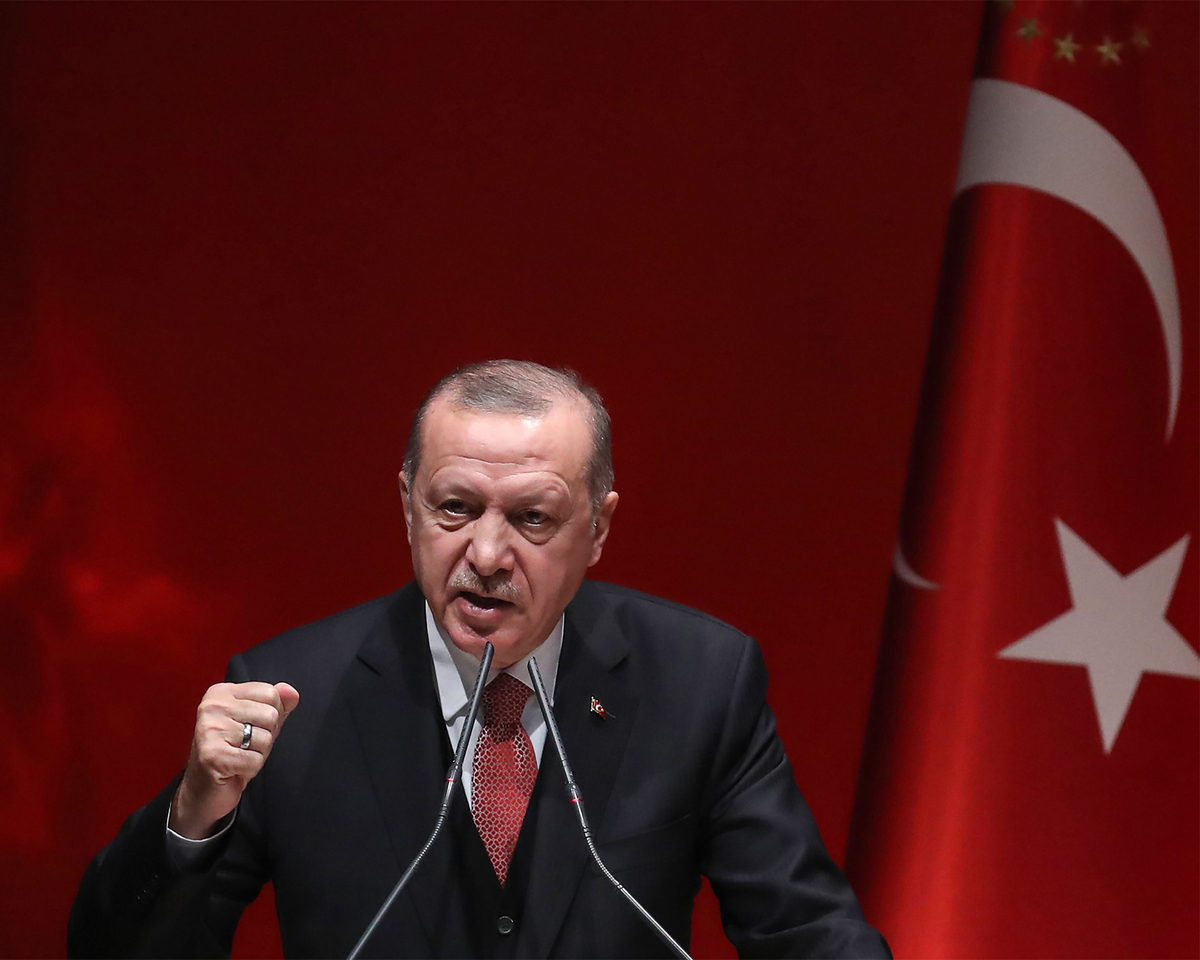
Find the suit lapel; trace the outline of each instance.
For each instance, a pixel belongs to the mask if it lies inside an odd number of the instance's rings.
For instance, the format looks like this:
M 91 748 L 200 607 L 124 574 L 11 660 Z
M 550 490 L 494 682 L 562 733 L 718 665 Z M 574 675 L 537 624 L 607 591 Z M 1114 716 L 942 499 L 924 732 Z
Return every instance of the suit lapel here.
M 627 641 L 596 587 L 586 581 L 566 611 L 566 626 L 555 689 L 554 712 L 594 835 L 601 835 L 608 802 L 633 723 L 638 701 Z M 549 734 L 542 758 L 540 776 L 546 779 L 537 809 L 529 884 L 525 896 L 527 921 L 522 924 L 518 955 L 549 956 L 590 858 L 576 817 L 566 794 L 565 779 Z M 589 710 L 593 697 L 602 703 L 609 716 L 606 720 Z
M 400 591 L 362 644 L 346 691 L 370 778 L 398 866 L 393 883 L 419 850 L 433 826 L 439 809 L 448 749 L 430 661 L 424 623 L 423 597 L 413 584 Z M 405 891 L 416 909 L 433 952 L 440 952 L 447 927 L 452 865 L 449 835 L 443 835 L 429 852 Z

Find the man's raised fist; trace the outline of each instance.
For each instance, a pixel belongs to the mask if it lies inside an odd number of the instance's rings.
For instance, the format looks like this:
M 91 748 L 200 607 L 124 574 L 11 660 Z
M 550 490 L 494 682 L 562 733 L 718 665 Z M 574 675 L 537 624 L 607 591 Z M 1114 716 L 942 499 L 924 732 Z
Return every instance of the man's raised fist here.
M 212 834 L 217 823 L 235 809 L 247 784 L 261 769 L 287 717 L 298 705 L 300 694 L 288 683 L 247 682 L 243 683 L 219 683 L 209 688 L 199 706 L 189 760 L 172 805 L 169 826 L 175 832 L 192 839 L 202 839 Z

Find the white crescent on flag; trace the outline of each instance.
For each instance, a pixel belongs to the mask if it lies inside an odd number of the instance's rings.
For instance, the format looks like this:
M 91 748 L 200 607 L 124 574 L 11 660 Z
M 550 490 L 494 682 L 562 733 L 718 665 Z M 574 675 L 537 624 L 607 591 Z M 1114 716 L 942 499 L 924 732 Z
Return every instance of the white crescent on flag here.
M 1168 409 L 1164 443 L 1173 435 L 1180 397 L 1182 356 L 1180 309 L 1170 247 L 1163 220 L 1151 189 L 1135 160 L 1116 138 L 1085 113 L 1059 99 L 1032 88 L 1004 80 L 980 78 L 973 82 L 955 196 L 977 185 L 991 183 L 1018 185 L 1049 194 L 1076 206 L 1106 227 L 1127 249 L 1149 286 L 1161 326 L 1167 361 Z M 894 573 L 903 582 L 917 589 L 936 589 L 939 585 L 919 575 L 908 562 L 898 541 L 893 562 Z
M 1147 281 L 1160 320 L 1166 353 L 1169 394 L 1165 441 L 1173 434 L 1180 394 L 1182 354 L 1179 299 L 1170 248 L 1163 220 L 1151 189 L 1135 160 L 1116 138 L 1085 113 L 1059 99 L 1032 88 L 1002 80 L 982 78 L 973 82 L 955 196 L 972 187 L 984 183 L 1012 184 L 1047 193 L 1078 207 L 1104 225 L 1127 249 Z

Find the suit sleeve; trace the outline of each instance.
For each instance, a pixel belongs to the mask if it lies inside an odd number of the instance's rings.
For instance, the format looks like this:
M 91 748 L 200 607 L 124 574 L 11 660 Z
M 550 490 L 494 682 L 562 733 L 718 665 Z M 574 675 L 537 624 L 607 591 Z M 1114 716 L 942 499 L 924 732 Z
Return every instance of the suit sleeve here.
M 178 775 L 156 798 L 126 819 L 115 839 L 92 860 L 84 875 L 68 921 L 67 952 L 70 957 L 229 957 L 234 930 L 245 906 L 255 898 L 267 878 L 254 799 L 257 791 L 245 791 L 234 826 L 212 842 L 221 846 L 205 869 L 187 872 L 174 866 L 167 850 L 166 822 L 171 802 L 182 774 Z M 240 657 L 234 657 L 225 676 L 229 682 L 242 682 L 249 677 Z
M 846 878 L 826 851 L 811 813 L 799 791 L 766 700 L 767 672 L 756 643 L 748 639 L 733 678 L 724 730 L 707 790 L 705 828 L 701 841 L 701 866 L 719 900 L 724 929 L 742 957 L 814 957 L 891 958 L 883 936 L 866 922 Z

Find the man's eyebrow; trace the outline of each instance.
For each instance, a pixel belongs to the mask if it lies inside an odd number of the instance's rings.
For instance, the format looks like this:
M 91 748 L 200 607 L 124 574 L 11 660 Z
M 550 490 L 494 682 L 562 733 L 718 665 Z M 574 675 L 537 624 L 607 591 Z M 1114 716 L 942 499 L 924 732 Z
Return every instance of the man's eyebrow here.
M 457 477 L 449 477 L 445 478 L 435 478 L 429 483 L 428 491 L 430 495 L 438 497 L 464 495 L 475 496 L 479 494 L 477 488 L 468 481 Z
M 557 495 L 569 494 L 570 486 L 566 479 L 555 475 L 543 475 L 533 480 L 517 495 L 537 495 L 548 492 Z
M 569 493 L 561 486 L 554 484 L 548 484 L 537 489 L 519 493 L 513 497 L 514 504 L 521 506 L 550 501 L 557 504 L 569 498 Z

